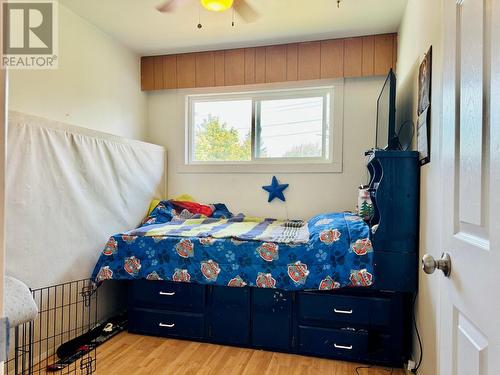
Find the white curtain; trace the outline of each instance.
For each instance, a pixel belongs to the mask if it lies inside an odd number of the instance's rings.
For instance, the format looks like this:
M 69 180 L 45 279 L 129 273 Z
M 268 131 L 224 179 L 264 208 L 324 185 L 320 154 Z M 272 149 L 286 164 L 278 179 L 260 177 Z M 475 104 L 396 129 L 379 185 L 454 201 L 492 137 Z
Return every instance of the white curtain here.
M 118 137 L 15 112 L 10 112 L 8 133 L 6 187 L 6 273 L 23 281 L 31 287 L 39 287 L 76 279 L 89 277 L 94 265 L 105 242 L 110 235 L 135 227 L 145 215 L 152 199 L 166 196 L 165 150 L 160 146 Z

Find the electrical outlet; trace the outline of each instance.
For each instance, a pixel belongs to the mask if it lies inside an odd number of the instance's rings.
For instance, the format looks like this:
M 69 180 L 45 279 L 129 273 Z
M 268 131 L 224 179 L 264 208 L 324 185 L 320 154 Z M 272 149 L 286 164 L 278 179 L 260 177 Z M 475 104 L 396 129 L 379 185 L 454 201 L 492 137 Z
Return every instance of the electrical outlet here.
M 414 370 L 416 366 L 416 363 L 412 360 L 408 360 L 407 365 L 407 370 L 410 371 Z

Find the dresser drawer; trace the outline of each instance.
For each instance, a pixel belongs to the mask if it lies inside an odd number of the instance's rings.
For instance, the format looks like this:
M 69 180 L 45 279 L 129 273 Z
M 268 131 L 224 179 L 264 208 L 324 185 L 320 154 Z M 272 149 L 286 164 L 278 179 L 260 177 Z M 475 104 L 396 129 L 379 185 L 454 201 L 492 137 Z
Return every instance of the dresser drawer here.
M 347 324 L 355 324 L 384 326 L 389 324 L 390 320 L 391 306 L 390 299 L 374 297 L 335 295 L 320 293 L 301 292 L 299 295 L 299 317 L 300 321 L 318 321 Z
M 145 309 L 133 309 L 129 311 L 129 331 L 135 333 L 147 334 L 156 336 L 175 337 L 198 339 L 204 338 L 204 315 L 196 313 L 169 312 L 165 311 L 157 311 Z
M 300 353 L 339 358 L 362 358 L 367 355 L 368 347 L 368 333 L 363 331 L 354 331 L 333 329 L 303 326 L 299 326 L 299 351 Z
M 135 280 L 131 283 L 130 290 L 130 303 L 132 308 L 137 307 L 146 307 L 158 309 L 169 309 L 173 308 L 178 309 L 183 309 L 202 310 L 205 305 L 205 298 L 206 288 L 204 285 L 185 283 L 177 283 L 166 281 Z

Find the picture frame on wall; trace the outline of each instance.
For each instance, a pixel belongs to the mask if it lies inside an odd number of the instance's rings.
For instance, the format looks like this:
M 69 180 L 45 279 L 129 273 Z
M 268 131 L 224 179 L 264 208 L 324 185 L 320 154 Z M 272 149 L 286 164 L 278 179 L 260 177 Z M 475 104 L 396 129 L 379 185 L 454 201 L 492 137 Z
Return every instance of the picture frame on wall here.
M 418 90 L 417 125 L 417 148 L 420 154 L 420 165 L 424 165 L 430 162 L 430 137 L 431 115 L 431 93 L 432 71 L 432 45 L 425 55 L 419 68 Z

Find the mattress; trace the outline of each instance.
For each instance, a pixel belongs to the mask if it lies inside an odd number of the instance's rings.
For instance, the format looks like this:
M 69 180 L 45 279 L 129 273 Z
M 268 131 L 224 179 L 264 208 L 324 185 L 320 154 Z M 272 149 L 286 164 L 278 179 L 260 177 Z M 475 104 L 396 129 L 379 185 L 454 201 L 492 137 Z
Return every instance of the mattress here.
M 128 280 L 138 279 L 161 280 L 240 287 L 276 288 L 286 290 L 320 289 L 325 290 L 347 287 L 360 287 L 372 285 L 374 281 L 373 268 L 373 250 L 369 235 L 369 228 L 361 218 L 351 213 L 331 213 L 316 216 L 307 221 L 309 240 L 305 243 L 286 243 L 245 240 L 229 236 L 225 238 L 215 238 L 203 235 L 193 237 L 169 234 L 163 234 L 156 229 L 150 232 L 146 226 L 142 226 L 140 231 L 131 231 L 112 236 L 105 246 L 94 269 L 92 277 L 99 283 L 109 279 Z

